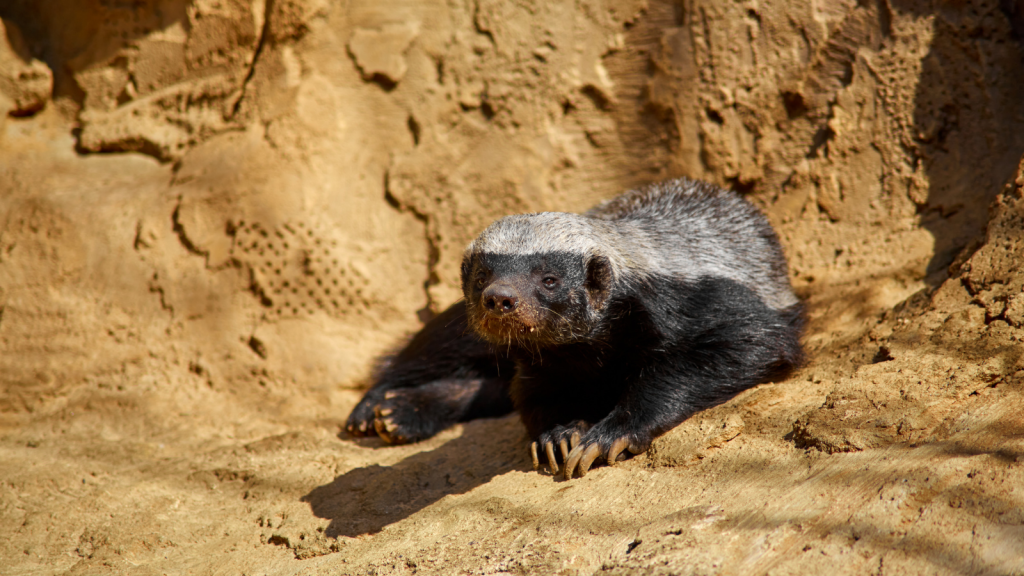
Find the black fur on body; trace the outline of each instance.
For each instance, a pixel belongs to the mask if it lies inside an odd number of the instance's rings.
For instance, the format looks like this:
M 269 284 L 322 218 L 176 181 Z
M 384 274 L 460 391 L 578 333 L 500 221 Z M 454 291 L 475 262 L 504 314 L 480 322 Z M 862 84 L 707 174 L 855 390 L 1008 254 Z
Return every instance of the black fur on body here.
M 505 385 L 534 442 L 531 447 L 535 465 L 539 464 L 538 449 L 543 450 L 553 473 L 562 462 L 567 478 L 585 473 L 599 456 L 611 464 L 627 452 L 642 453 L 658 437 L 698 411 L 724 401 L 757 383 L 778 378 L 801 361 L 802 307 L 790 288 L 785 260 L 777 238 L 764 216 L 737 194 L 703 183 L 679 179 L 628 192 L 583 214 L 547 213 L 510 216 L 493 223 L 466 250 L 462 271 L 465 300 L 444 313 L 452 318 L 443 327 L 431 322 L 415 339 L 450 338 L 444 349 L 465 345 L 467 365 L 503 353 L 515 363 L 515 374 L 510 383 L 504 376 L 487 380 L 495 391 Z M 455 319 L 472 329 L 451 335 Z M 430 366 L 429 357 L 416 360 Z

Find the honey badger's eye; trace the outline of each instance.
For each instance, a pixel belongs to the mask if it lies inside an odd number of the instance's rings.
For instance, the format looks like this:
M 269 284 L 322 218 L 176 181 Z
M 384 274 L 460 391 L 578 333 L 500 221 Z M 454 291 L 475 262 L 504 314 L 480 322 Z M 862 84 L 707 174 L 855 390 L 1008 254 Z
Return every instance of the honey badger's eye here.
M 478 288 L 482 288 L 484 286 L 485 282 L 485 275 L 481 274 L 477 276 L 475 281 Z
M 548 276 L 543 278 L 542 282 L 545 287 L 549 289 L 552 289 L 558 286 L 558 279 L 552 276 Z

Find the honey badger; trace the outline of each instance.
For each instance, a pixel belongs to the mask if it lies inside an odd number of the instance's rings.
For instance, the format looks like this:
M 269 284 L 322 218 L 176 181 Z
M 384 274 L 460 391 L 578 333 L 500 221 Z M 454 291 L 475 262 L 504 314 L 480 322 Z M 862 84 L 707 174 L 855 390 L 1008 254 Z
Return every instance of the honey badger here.
M 583 476 L 599 457 L 611 465 L 628 453 L 644 453 L 654 439 L 700 410 L 722 402 L 757 383 L 778 377 L 800 363 L 803 310 L 789 283 L 786 262 L 776 235 L 760 211 L 735 193 L 701 182 L 679 179 L 629 191 L 582 214 L 542 213 L 507 216 L 490 225 L 465 251 L 461 279 L 465 298 L 426 326 L 403 353 L 428 340 L 435 349 L 432 354 L 402 354 L 382 375 L 349 419 L 349 429 L 358 434 L 376 431 L 385 438 L 416 440 L 473 415 L 496 415 L 515 407 L 533 440 L 530 448 L 535 468 L 539 468 L 541 451 L 553 473 Z M 394 378 L 416 372 L 420 378 Z M 410 369 L 417 362 L 429 369 Z

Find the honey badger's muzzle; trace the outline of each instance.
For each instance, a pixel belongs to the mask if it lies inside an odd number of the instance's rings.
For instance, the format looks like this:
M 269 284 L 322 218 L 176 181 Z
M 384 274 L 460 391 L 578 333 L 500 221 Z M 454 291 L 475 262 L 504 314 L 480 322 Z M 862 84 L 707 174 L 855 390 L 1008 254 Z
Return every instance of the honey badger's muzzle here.
M 482 293 L 482 303 L 487 314 L 496 317 L 504 317 L 516 311 L 519 305 L 520 298 L 517 290 L 512 285 L 504 283 L 494 283 L 487 287 Z
M 479 297 L 473 316 L 478 332 L 486 338 L 496 342 L 505 342 L 512 339 L 534 338 L 541 321 L 538 307 L 528 291 L 528 287 L 521 287 L 514 281 L 499 279 L 484 288 Z

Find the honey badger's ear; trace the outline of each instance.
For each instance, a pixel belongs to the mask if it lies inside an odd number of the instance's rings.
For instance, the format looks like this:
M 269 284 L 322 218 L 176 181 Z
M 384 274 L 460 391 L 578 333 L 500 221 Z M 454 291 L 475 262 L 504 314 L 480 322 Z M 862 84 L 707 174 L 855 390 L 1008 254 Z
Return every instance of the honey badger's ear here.
M 587 263 L 586 283 L 585 285 L 590 302 L 593 308 L 597 310 L 603 309 L 611 294 L 612 276 L 612 272 L 611 265 L 608 259 L 602 256 L 593 256 Z

